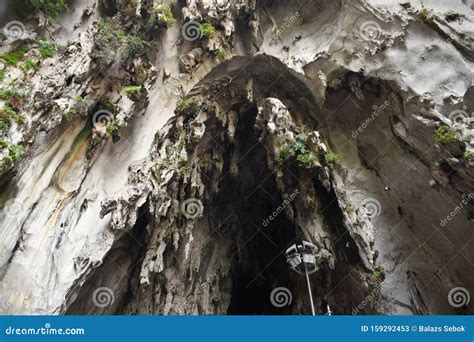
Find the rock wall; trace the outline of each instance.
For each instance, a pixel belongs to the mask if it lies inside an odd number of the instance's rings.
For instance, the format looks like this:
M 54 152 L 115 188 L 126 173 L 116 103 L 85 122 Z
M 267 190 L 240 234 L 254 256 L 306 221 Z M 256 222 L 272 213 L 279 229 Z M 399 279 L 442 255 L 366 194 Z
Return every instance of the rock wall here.
M 473 314 L 473 304 L 467 299 L 473 291 L 473 226 L 472 55 L 473 9 L 462 1 L 432 1 L 427 9 L 420 3 L 400 4 L 381 0 L 288 2 L 284 1 L 181 1 L 177 3 L 142 1 L 135 4 L 119 1 L 88 1 L 72 3 L 70 11 L 53 21 L 40 14 L 21 16 L 23 35 L 12 40 L 5 29 L 0 53 L 6 56 L 20 46 L 28 47 L 20 64 L 3 63 L 1 87 L 21 94 L 4 99 L 23 117 L 2 130 L 0 218 L 0 307 L 4 314 L 310 314 L 304 277 L 290 271 L 283 251 L 301 238 L 318 246 L 318 272 L 310 276 L 318 314 L 352 314 Z M 272 294 L 276 288 L 286 288 L 291 298 L 286 305 L 275 305 Z M 56 53 L 44 57 L 44 36 L 56 42 Z M 22 158 L 12 158 L 12 146 L 22 146 Z M 28 59 L 37 66 L 27 68 Z

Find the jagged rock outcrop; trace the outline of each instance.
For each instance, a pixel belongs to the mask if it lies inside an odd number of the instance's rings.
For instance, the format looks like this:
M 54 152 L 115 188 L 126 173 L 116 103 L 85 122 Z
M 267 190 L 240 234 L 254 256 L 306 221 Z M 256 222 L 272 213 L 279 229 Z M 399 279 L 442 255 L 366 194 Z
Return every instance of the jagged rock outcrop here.
M 401 4 L 385 1 L 309 1 L 304 3 L 283 1 L 187 1 L 185 5 L 142 0 L 136 9 L 121 1 L 88 1 L 78 4 L 54 23 L 26 16 L 21 20 L 28 34 L 4 44 L 1 89 L 11 91 L 1 99 L 18 113 L 1 133 L 1 198 L 0 311 L 9 314 L 309 314 L 304 278 L 288 269 L 283 251 L 301 238 L 317 245 L 319 271 L 311 276 L 318 314 L 325 314 L 328 304 L 334 314 L 472 314 L 473 302 L 452 303 L 452 288 L 474 292 L 472 217 L 473 213 L 472 52 L 472 9 L 459 0 L 447 5 L 435 0 L 429 9 L 417 3 Z M 293 299 L 285 306 L 272 305 L 271 292 L 280 286 L 289 289 Z M 30 35 L 45 36 L 44 26 L 55 41 L 54 53 L 47 53 L 45 42 Z M 17 64 L 8 63 L 4 56 L 21 46 L 26 50 Z M 21 159 L 14 154 L 18 145 L 24 151 Z

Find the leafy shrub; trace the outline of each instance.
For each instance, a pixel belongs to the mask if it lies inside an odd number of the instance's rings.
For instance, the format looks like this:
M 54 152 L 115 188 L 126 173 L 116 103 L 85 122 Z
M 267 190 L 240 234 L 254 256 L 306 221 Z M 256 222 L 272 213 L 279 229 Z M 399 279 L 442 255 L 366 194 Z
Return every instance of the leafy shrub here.
M 436 15 L 431 14 L 429 10 L 425 8 L 423 8 L 419 13 L 422 19 L 429 23 L 434 23 L 435 19 L 437 19 Z
M 66 0 L 31 0 L 31 4 L 36 8 L 42 11 L 47 17 L 52 18 L 56 18 L 63 12 L 67 11 L 69 6 L 68 5 L 68 1 Z
M 123 91 L 128 98 L 133 101 L 135 101 L 137 100 L 142 88 L 141 86 L 128 86 L 123 88 Z
M 210 38 L 211 38 L 215 35 L 216 31 L 215 27 L 211 24 L 206 22 L 200 25 L 200 29 L 203 36 Z
M 463 155 L 463 158 L 467 160 L 474 160 L 474 152 L 472 151 L 465 151 Z
M 94 49 L 91 54 L 91 57 L 95 59 L 99 64 L 104 69 L 115 61 L 120 61 L 125 65 L 129 65 L 133 59 L 145 53 L 153 44 L 150 42 L 132 34 L 126 34 L 116 22 L 101 20 L 98 25 L 98 31 L 94 39 Z
M 27 51 L 26 47 L 18 46 L 11 51 L 3 56 L 2 57 L 2 58 L 7 64 L 11 66 L 15 66 L 23 59 L 24 55 Z
M 30 59 L 27 59 L 24 63 L 24 65 L 23 70 L 26 71 L 33 70 L 37 70 L 39 67 L 38 63 Z
M 441 143 L 445 144 L 457 141 L 457 137 L 456 132 L 449 127 L 445 125 L 441 125 L 438 129 L 437 128 L 434 134 L 436 140 Z
M 40 41 L 39 42 L 39 49 L 41 56 L 43 59 L 46 58 L 53 57 L 57 51 L 57 46 L 52 42 L 46 40 L 42 40 Z
M 9 124 L 13 121 L 19 124 L 23 124 L 24 122 L 24 117 L 16 112 L 10 105 L 7 104 L 6 103 L 0 111 L 0 117 L 5 123 Z
M 2 119 L 0 119 L 0 131 L 5 131 L 9 128 L 9 124 Z
M 218 60 L 223 61 L 226 59 L 226 55 L 224 49 L 221 47 L 219 47 L 216 51 L 215 53 Z
M 199 106 L 199 102 L 196 99 L 192 98 L 190 99 L 183 99 L 178 102 L 175 111 L 175 113 L 180 114 L 184 114 L 188 115 L 191 114 L 197 110 Z
M 139 56 L 146 52 L 148 48 L 149 48 L 153 45 L 151 43 L 137 36 L 131 35 L 127 35 L 125 39 L 127 48 L 124 54 L 123 59 L 127 64 L 131 62 L 134 58 Z
M 4 100 L 5 101 L 11 98 L 12 97 L 12 93 L 11 90 L 8 90 L 0 89 L 0 100 Z
M 22 146 L 18 145 L 10 145 L 8 148 L 9 152 L 9 156 L 7 157 L 10 161 L 15 162 L 19 161 L 20 160 L 23 153 L 23 149 Z
M 380 282 L 384 280 L 385 278 L 385 271 L 384 267 L 380 266 L 374 270 L 373 275 L 378 282 Z
M 169 6 L 165 4 L 161 4 L 154 8 L 152 12 L 152 16 L 154 17 L 158 16 L 158 23 L 163 26 L 168 27 L 174 23 L 175 23 L 176 19 L 174 17 L 170 7 Z
M 120 128 L 120 127 L 117 120 L 113 120 L 109 122 L 108 122 L 106 126 L 106 131 L 111 135 L 116 135 L 118 132 Z
M 281 164 L 287 159 L 292 160 L 296 162 L 298 166 L 308 168 L 315 166 L 317 160 L 316 156 L 312 153 L 306 143 L 305 137 L 301 135 L 295 136 L 295 140 L 290 143 L 284 145 L 277 156 L 276 161 Z
M 325 163 L 330 166 L 339 164 L 341 160 L 340 156 L 338 154 L 330 152 L 326 152 L 324 156 Z

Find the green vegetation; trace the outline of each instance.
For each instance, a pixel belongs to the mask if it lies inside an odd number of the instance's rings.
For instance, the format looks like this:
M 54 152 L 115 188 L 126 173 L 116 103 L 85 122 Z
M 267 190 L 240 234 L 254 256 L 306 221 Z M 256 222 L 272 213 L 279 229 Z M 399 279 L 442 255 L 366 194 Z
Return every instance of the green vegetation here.
M 446 125 L 442 125 L 437 129 L 436 130 L 434 134 L 436 140 L 440 143 L 445 144 L 457 141 L 457 137 L 456 132 Z
M 383 281 L 385 278 L 385 271 L 384 267 L 380 266 L 379 266 L 374 270 L 373 274 L 374 278 L 379 282 Z
M 320 269 L 325 265 L 327 265 L 329 262 L 328 258 L 325 256 L 321 256 L 317 258 L 316 263 L 317 268 Z
M 466 150 L 463 155 L 463 158 L 467 160 L 474 160 L 474 152 L 472 151 L 468 151 Z
M 340 164 L 341 159 L 339 155 L 335 153 L 330 152 L 326 152 L 324 156 L 324 160 L 326 164 L 327 165 L 331 166 Z
M 197 110 L 199 106 L 199 102 L 196 99 L 193 98 L 189 99 L 183 99 L 179 101 L 176 107 L 175 112 L 175 113 L 189 115 L 193 113 Z
M 69 121 L 77 117 L 87 114 L 88 105 L 86 101 L 80 96 L 76 96 L 74 99 L 74 103 L 66 113 L 64 113 L 64 117 Z
M 176 20 L 174 17 L 170 7 L 169 6 L 165 4 L 161 4 L 154 8 L 152 12 L 152 16 L 154 17 L 158 16 L 158 23 L 163 26 L 168 27 L 172 25 Z
M 106 131 L 111 135 L 116 135 L 119 131 L 120 127 L 117 120 L 113 120 L 109 122 L 108 122 L 106 126 Z
M 226 57 L 225 50 L 221 47 L 219 47 L 216 51 L 215 53 L 218 60 L 223 61 L 227 58 Z
M 200 29 L 203 36 L 210 38 L 211 38 L 215 35 L 216 31 L 215 27 L 211 24 L 206 22 L 200 25 Z
M 43 59 L 46 58 L 53 57 L 57 51 L 57 46 L 53 42 L 46 40 L 41 40 L 37 43 L 39 43 L 39 50 L 41 55 Z
M 6 103 L 0 111 L 0 119 L 9 125 L 10 125 L 12 121 L 17 123 L 18 124 L 23 124 L 24 122 L 24 117 L 16 112 L 10 105 L 7 104 Z
M 123 61 L 128 64 L 136 57 L 140 56 L 153 45 L 149 42 L 140 38 L 140 37 L 132 35 L 126 35 L 125 38 L 127 48 L 123 56 Z
M 67 11 L 68 9 L 68 1 L 66 0 L 30 0 L 32 5 L 36 8 L 43 12 L 47 17 L 52 18 L 56 18 L 63 12 Z
M 2 81 L 4 79 L 5 75 L 5 74 L 4 70 L 0 70 L 0 81 Z
M 128 86 L 123 88 L 123 91 L 128 98 L 133 101 L 137 101 L 138 99 L 138 97 L 142 89 L 142 87 L 140 86 Z
M 8 156 L 3 160 L 7 160 L 9 162 L 16 162 L 20 160 L 23 153 L 23 149 L 20 145 L 10 144 L 10 142 L 4 139 L 0 139 L 0 148 L 4 148 L 8 149 Z
M 22 67 L 23 71 L 36 70 L 39 68 L 39 64 L 36 62 L 30 59 L 28 59 L 24 62 L 24 66 Z
M 0 89 L 0 100 L 4 100 L 4 101 L 9 99 L 12 97 L 12 93 L 11 90 L 8 90 Z
M 22 46 L 17 46 L 11 51 L 3 56 L 2 57 L 2 58 L 7 64 L 11 66 L 15 66 L 23 59 L 24 55 L 27 51 L 27 49 Z
M 146 53 L 146 52 L 153 44 L 148 41 L 143 39 L 136 35 L 125 33 L 119 24 L 112 20 L 101 20 L 98 24 L 98 31 L 94 39 L 94 49 L 91 54 L 91 55 L 103 70 L 107 70 L 112 63 L 120 60 L 122 64 L 128 66 L 133 60 L 133 59 Z
M 317 158 L 310 150 L 306 143 L 305 137 L 301 135 L 297 135 L 292 143 L 285 144 L 277 156 L 276 161 L 280 164 L 287 160 L 292 160 L 296 161 L 297 165 L 301 167 L 308 168 L 314 167 L 317 162 Z
M 437 16 L 432 14 L 431 13 L 428 9 L 424 8 L 419 12 L 420 17 L 425 21 L 429 23 L 434 23 L 434 22 L 437 18 Z
M 19 145 L 10 145 L 8 148 L 9 152 L 9 156 L 6 158 L 9 158 L 10 161 L 15 162 L 19 161 L 20 160 L 23 153 L 23 148 Z

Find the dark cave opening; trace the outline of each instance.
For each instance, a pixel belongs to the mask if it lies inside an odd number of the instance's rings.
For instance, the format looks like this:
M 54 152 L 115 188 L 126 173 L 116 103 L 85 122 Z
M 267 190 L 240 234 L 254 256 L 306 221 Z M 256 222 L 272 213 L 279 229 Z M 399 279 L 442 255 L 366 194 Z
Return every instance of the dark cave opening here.
M 286 261 L 285 250 L 298 240 L 298 228 L 286 215 L 283 205 L 284 200 L 278 190 L 275 178 L 275 170 L 270 170 L 266 164 L 267 150 L 258 140 L 259 133 L 254 130 L 257 107 L 253 105 L 241 111 L 236 134 L 239 149 L 238 154 L 242 157 L 238 164 L 239 172 L 235 177 L 229 174 L 223 177 L 219 184 L 220 191 L 214 200 L 216 206 L 223 209 L 216 212 L 224 213 L 233 212 L 238 223 L 237 233 L 242 235 L 241 243 L 237 243 L 231 252 L 232 262 L 231 272 L 232 276 L 232 286 L 231 299 L 227 313 L 231 315 L 279 315 L 292 314 L 294 310 L 294 298 L 297 285 L 305 280 L 290 269 Z M 276 297 L 277 292 L 272 296 L 272 291 L 279 288 L 287 289 L 286 297 Z M 236 235 L 235 228 L 223 233 L 230 237 Z M 230 169 L 230 156 L 227 157 L 224 170 Z

